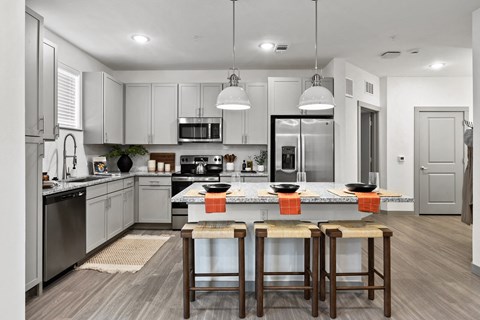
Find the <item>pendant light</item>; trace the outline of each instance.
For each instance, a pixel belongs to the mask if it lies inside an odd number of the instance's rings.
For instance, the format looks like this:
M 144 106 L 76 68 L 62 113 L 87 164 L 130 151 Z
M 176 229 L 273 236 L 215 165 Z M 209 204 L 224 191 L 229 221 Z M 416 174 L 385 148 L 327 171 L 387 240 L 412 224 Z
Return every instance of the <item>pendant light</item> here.
M 230 0 L 233 4 L 233 45 L 232 49 L 233 61 L 233 66 L 230 70 L 228 78 L 230 86 L 222 90 L 217 99 L 216 107 L 220 109 L 229 110 L 246 110 L 251 108 L 251 104 L 247 94 L 243 88 L 238 86 L 238 82 L 240 79 L 238 70 L 235 65 L 236 61 L 235 50 L 235 2 L 238 0 Z
M 317 26 L 318 20 L 318 12 L 317 8 L 318 4 L 318 0 L 313 0 L 315 3 L 315 73 L 312 78 L 312 86 L 304 91 L 300 98 L 298 108 L 304 110 L 324 110 L 334 108 L 334 99 L 332 93 L 326 88 L 321 86 L 321 82 L 322 76 L 317 73 L 318 69 L 318 30 Z

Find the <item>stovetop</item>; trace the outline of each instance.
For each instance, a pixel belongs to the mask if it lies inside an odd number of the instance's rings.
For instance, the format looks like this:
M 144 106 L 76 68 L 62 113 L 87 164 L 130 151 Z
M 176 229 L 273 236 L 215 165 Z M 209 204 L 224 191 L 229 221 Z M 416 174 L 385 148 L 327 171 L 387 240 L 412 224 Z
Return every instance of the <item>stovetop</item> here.
M 174 172 L 176 173 L 172 173 L 172 176 L 192 177 L 219 177 L 220 175 L 220 173 L 213 173 L 199 174 L 187 172 L 181 173 L 183 172 Z

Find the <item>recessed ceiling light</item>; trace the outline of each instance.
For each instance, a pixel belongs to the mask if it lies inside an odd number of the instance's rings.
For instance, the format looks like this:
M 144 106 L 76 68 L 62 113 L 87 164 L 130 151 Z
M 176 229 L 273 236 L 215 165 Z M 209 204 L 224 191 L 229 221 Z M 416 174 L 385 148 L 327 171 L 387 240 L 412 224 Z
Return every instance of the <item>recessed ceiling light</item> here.
M 144 35 L 134 35 L 133 34 L 132 39 L 135 41 L 139 43 L 146 43 L 150 41 L 150 38 Z
M 275 44 L 270 42 L 264 42 L 259 45 L 260 48 L 266 51 L 268 50 L 272 50 L 275 46 Z
M 446 63 L 434 63 L 430 65 L 429 68 L 433 70 L 438 70 L 443 68 L 444 66 L 445 68 Z

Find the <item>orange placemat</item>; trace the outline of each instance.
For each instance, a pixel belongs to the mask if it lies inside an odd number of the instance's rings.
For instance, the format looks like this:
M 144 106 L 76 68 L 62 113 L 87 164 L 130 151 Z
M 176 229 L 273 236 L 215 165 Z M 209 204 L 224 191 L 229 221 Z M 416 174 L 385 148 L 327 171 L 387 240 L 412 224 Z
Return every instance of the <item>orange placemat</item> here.
M 222 193 L 206 193 L 205 198 L 205 212 L 208 213 L 225 213 L 226 211 L 226 192 Z
M 377 193 L 369 192 L 371 193 L 360 192 L 356 192 L 355 195 L 358 199 L 358 210 L 361 212 L 369 212 L 376 213 L 380 212 L 380 197 Z
M 297 215 L 301 214 L 301 204 L 300 197 L 298 193 L 278 193 L 280 212 L 281 215 Z

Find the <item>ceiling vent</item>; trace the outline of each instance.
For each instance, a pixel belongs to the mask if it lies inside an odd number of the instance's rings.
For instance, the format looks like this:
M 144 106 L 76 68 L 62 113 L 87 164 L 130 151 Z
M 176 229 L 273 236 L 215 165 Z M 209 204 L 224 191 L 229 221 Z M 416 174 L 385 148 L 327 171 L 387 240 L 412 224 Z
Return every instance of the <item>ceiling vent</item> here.
M 277 46 L 276 44 L 275 51 L 277 53 L 285 53 L 287 51 L 288 47 L 288 45 L 284 44 L 278 44 Z
M 398 58 L 401 54 L 401 52 L 399 51 L 388 51 L 381 54 L 381 56 L 382 59 L 393 59 Z
M 346 78 L 346 96 L 352 98 L 353 96 L 353 86 L 354 84 L 352 79 Z
M 365 92 L 369 94 L 374 94 L 374 87 L 373 83 L 371 83 L 367 81 L 365 81 Z

